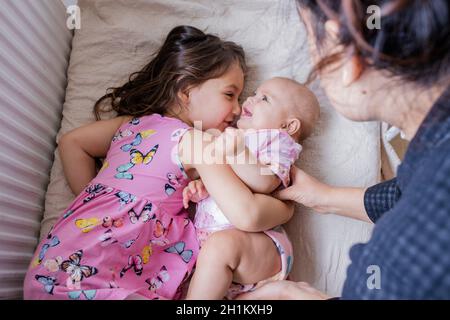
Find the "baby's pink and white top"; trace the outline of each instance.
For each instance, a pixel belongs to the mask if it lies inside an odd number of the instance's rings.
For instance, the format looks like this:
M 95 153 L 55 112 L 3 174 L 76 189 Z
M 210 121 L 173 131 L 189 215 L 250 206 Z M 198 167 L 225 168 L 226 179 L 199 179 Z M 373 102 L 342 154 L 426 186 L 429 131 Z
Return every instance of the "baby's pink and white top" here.
M 245 133 L 245 144 L 249 151 L 255 156 L 259 163 L 265 164 L 268 168 L 268 172 L 262 172 L 262 174 L 275 174 L 281 181 L 280 189 L 288 186 L 290 182 L 290 168 L 298 158 L 302 149 L 301 145 L 297 143 L 284 131 L 269 129 L 264 129 L 260 130 L 247 130 Z M 201 245 L 205 242 L 210 234 L 222 230 L 234 228 L 234 227 L 220 209 L 211 196 L 198 203 L 194 223 L 196 230 L 198 239 Z M 279 226 L 264 232 L 273 240 L 279 252 L 282 264 L 282 270 L 274 277 L 266 280 L 281 280 L 286 279 L 292 267 L 293 258 L 292 251 L 292 246 L 283 228 Z M 240 293 L 254 289 L 263 282 L 252 285 L 245 285 L 233 284 L 229 291 L 227 298 L 231 299 Z M 245 211 L 241 214 L 245 215 Z

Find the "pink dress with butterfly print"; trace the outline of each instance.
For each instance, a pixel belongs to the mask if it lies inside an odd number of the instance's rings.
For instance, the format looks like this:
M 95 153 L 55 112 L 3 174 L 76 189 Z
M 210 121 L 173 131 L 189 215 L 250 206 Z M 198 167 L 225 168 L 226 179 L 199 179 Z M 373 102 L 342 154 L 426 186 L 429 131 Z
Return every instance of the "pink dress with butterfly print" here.
M 102 169 L 96 177 L 65 211 L 47 236 L 38 246 L 27 273 L 24 285 L 24 299 L 124 299 L 131 295 L 138 295 L 151 299 L 175 299 L 180 297 L 180 286 L 191 273 L 199 248 L 194 227 L 182 205 L 182 190 L 188 184 L 188 179 L 178 159 L 177 150 L 179 138 L 190 128 L 180 120 L 155 114 L 134 119 L 120 127 L 113 139 Z

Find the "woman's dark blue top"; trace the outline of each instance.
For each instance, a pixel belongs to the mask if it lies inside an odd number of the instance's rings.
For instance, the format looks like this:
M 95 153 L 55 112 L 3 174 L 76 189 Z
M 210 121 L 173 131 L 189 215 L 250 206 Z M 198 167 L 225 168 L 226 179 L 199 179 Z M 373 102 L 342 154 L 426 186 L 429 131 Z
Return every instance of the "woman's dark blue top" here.
M 369 188 L 365 193 L 364 200 L 366 211 L 371 220 L 376 223 L 369 243 L 354 245 L 350 251 L 351 263 L 347 271 L 347 275 L 342 294 L 342 299 L 450 299 L 450 88 L 448 88 L 433 106 L 418 130 L 410 144 L 404 159 L 397 172 L 397 177 Z

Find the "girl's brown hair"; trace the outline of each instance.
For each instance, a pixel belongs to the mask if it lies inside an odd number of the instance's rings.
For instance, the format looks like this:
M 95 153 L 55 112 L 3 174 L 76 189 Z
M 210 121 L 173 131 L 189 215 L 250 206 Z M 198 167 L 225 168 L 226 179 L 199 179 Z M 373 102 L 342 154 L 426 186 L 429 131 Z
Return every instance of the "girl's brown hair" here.
M 154 58 L 140 71 L 131 74 L 128 81 L 124 85 L 107 89 L 107 93 L 95 103 L 94 114 L 99 121 L 101 112 L 116 111 L 118 116 L 123 115 L 129 115 L 137 117 L 155 113 L 163 115 L 167 112 L 169 107 L 179 102 L 178 93 L 182 92 L 191 87 L 197 86 L 208 80 L 222 76 L 232 64 L 237 62 L 245 74 L 246 70 L 245 55 L 242 47 L 232 42 L 222 40 L 218 37 L 211 34 L 206 34 L 193 26 L 178 26 L 171 30 L 160 49 L 154 54 Z M 109 109 L 102 107 L 103 102 L 108 102 Z
M 387 70 L 394 76 L 427 87 L 438 84 L 448 85 L 450 72 L 450 27 L 449 23 L 450 7 L 448 0 L 344 0 L 340 1 L 332 0 L 297 0 L 299 10 L 308 9 L 312 17 L 312 26 L 318 47 L 325 38 L 325 22 L 329 19 L 333 19 L 339 22 L 338 43 L 343 46 L 344 50 L 325 57 L 313 68 L 309 81 L 315 78 L 319 72 L 339 61 L 346 55 L 359 55 L 362 59 L 364 64 L 379 70 Z M 368 28 L 368 20 L 371 15 L 367 8 L 375 4 L 380 10 L 380 29 Z

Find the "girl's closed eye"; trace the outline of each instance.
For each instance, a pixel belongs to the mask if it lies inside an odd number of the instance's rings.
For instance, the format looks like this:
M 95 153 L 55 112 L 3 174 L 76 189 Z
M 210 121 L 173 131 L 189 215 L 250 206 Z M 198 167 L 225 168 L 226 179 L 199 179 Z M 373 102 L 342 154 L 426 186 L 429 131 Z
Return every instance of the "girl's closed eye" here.
M 226 96 L 230 99 L 234 98 L 234 93 L 225 93 Z

